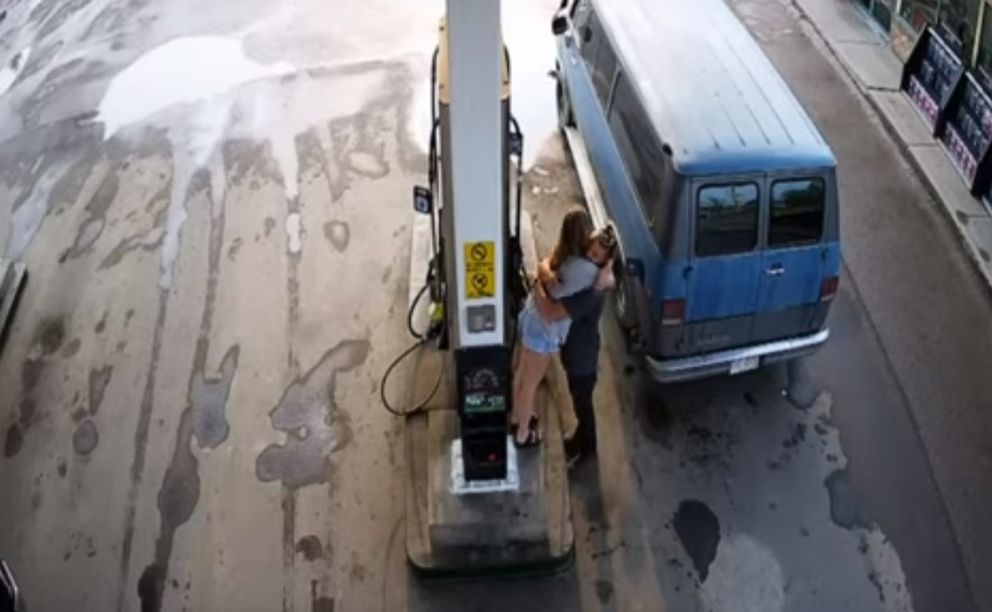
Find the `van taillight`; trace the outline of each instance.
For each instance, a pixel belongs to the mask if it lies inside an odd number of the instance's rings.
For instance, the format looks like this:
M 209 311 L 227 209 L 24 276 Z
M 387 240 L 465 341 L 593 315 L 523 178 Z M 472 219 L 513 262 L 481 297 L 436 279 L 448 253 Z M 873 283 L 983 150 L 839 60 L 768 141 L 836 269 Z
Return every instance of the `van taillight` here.
M 685 300 L 681 299 L 676 299 L 672 300 L 664 300 L 662 308 L 662 326 L 675 326 L 680 325 L 684 322 L 685 312 Z
M 830 277 L 823 279 L 821 284 L 820 297 L 820 302 L 827 302 L 832 300 L 836 294 L 838 289 L 839 281 L 839 277 Z

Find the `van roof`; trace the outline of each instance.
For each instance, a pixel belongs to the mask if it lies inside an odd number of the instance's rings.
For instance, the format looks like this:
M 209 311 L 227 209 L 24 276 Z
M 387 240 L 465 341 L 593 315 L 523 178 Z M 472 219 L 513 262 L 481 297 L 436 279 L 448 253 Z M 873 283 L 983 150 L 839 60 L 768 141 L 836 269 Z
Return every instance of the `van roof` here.
M 765 54 L 723 0 L 593 0 L 593 4 L 623 66 L 638 79 L 631 79 L 659 133 L 671 148 L 676 169 L 691 174 L 712 174 L 798 168 L 834 167 L 837 163 L 829 146 Z

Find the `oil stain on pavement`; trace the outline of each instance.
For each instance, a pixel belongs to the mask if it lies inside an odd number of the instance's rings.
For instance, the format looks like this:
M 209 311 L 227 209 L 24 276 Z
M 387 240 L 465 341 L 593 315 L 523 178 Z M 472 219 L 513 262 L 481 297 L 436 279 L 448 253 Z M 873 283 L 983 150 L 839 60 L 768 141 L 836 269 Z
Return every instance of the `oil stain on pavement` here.
M 77 427 L 73 436 L 72 441 L 73 448 L 76 453 L 82 456 L 87 456 L 95 450 L 99 442 L 98 430 L 92 420 L 87 419 Z
M 66 335 L 64 321 L 57 316 L 43 320 L 35 334 L 34 345 L 21 367 L 21 395 L 17 420 L 8 426 L 4 441 L 4 457 L 9 459 L 14 457 L 20 452 L 26 436 L 30 429 L 41 417 L 37 410 L 38 402 L 35 393 L 49 358 L 63 347 Z
M 237 368 L 240 351 L 239 346 L 233 346 L 223 359 L 219 378 L 213 379 L 202 377 L 195 377 L 191 394 L 193 417 L 193 431 L 200 447 L 214 449 L 228 439 L 229 427 L 226 415 L 226 408 L 233 378 Z
M 350 371 L 364 363 L 371 348 L 367 340 L 349 340 L 341 343 L 327 352 L 310 371 L 287 388 L 278 404 L 269 414 L 273 429 L 285 432 L 288 436 L 285 444 L 273 444 L 264 449 L 256 460 L 256 476 L 262 482 L 280 481 L 291 489 L 327 482 L 331 474 L 330 454 L 344 447 L 350 441 L 352 434 L 346 419 L 335 403 L 335 379 L 338 373 Z
M 94 417 L 98 413 L 104 397 L 106 389 L 110 381 L 113 371 L 113 365 L 106 365 L 102 368 L 98 369 L 92 369 L 89 376 L 89 414 Z
M 220 444 L 227 437 L 228 425 L 223 416 L 238 363 L 240 348 L 236 344 L 225 353 L 218 379 L 208 379 L 200 372 L 195 372 L 191 385 L 189 402 L 180 419 L 173 457 L 158 494 L 158 506 L 160 517 L 160 531 L 156 541 L 154 561 L 146 567 L 137 584 L 143 612 L 157 611 L 161 609 L 163 591 L 176 530 L 191 518 L 200 497 L 199 463 L 191 448 L 191 442 L 195 433 L 201 447 Z M 196 361 L 206 354 L 207 342 L 200 340 Z M 197 431 L 197 422 L 203 427 L 203 431 Z
M 840 469 L 831 473 L 824 482 L 829 494 L 830 504 L 830 515 L 833 522 L 844 529 L 869 528 L 869 522 L 864 515 L 864 511 L 855 488 L 846 469 Z
M 675 513 L 673 520 L 673 527 L 686 553 L 690 558 L 701 582 L 705 582 L 708 575 L 710 565 L 715 559 L 720 538 L 720 528 L 718 518 L 707 505 L 697 500 L 689 500 L 681 502 Z

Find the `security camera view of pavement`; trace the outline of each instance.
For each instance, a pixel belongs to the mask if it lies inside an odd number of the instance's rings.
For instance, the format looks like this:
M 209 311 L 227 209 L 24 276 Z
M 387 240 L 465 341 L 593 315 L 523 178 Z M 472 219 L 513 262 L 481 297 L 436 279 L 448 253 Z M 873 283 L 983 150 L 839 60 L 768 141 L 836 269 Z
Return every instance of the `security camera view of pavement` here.
M 445 0 L 0 0 L 0 556 L 17 580 L 19 610 L 91 612 L 394 612 L 405 611 L 992 612 L 992 213 L 986 124 L 992 126 L 992 102 L 981 65 L 992 58 L 986 3 L 890 0 L 699 0 L 685 44 L 720 48 L 730 30 L 782 76 L 774 91 L 790 91 L 835 158 L 840 280 L 812 281 L 828 308 L 829 340 L 814 352 L 786 361 L 735 361 L 734 371 L 662 385 L 631 338 L 617 296 L 606 296 L 593 401 L 598 451 L 565 468 L 561 447 L 580 419 L 557 357 L 541 386 L 544 447 L 513 449 L 520 462 L 557 461 L 538 486 L 563 488 L 567 558 L 547 571 L 512 577 L 505 566 L 452 581 L 423 575 L 411 561 L 410 417 L 392 415 L 380 401 L 384 373 L 413 342 L 407 317 L 428 266 L 413 246 L 424 221 L 411 196 L 440 158 L 440 183 L 487 174 L 459 156 L 474 145 L 497 161 L 506 152 L 464 134 L 496 135 L 498 84 L 489 106 L 474 108 L 460 75 L 496 74 L 492 61 L 476 68 L 463 20 L 450 17 L 440 96 L 431 83 Z M 580 168 L 613 144 L 585 135 L 583 152 L 564 135 L 562 49 L 591 46 L 577 21 L 600 10 L 619 52 L 637 53 L 623 33 L 649 30 L 667 3 L 642 0 L 502 0 L 501 36 L 509 53 L 510 107 L 526 142 L 522 155 L 491 169 L 512 186 L 521 168 L 525 251 L 547 256 L 571 207 L 588 202 L 587 178 L 609 181 L 602 168 Z M 697 107 L 717 151 L 724 110 L 750 94 L 774 105 L 772 90 L 733 86 L 719 103 L 695 101 L 675 78 L 659 98 Z M 422 299 L 461 305 L 462 228 L 474 202 L 445 196 L 444 209 L 462 217 L 445 240 L 451 265 L 432 267 L 450 294 Z M 618 61 L 618 76 L 592 80 L 618 101 L 627 71 L 673 69 L 686 58 L 676 54 Z M 384 388 L 393 404 L 417 402 L 422 385 L 408 360 Z M 933 40 L 950 56 L 948 90 L 929 95 L 923 83 Z M 478 321 L 464 321 L 447 348 L 421 344 L 424 359 L 450 359 Z M 683 246 L 693 251 L 695 188 L 686 188 Z M 451 110 L 437 119 L 453 136 L 431 146 L 433 102 Z M 691 318 L 707 305 L 665 302 L 664 317 Z M 663 296 L 647 291 L 647 317 L 661 322 Z M 457 496 L 453 475 L 434 469 L 444 496 Z M 445 379 L 451 423 L 462 389 Z M 502 254 L 507 230 L 495 223 L 489 230 Z M 699 332 L 701 343 L 720 340 L 717 323 Z M 927 25 L 961 18 L 955 35 Z M 742 61 L 734 84 L 762 68 Z M 462 509 L 498 494 L 473 492 Z M 434 308 L 451 325 L 462 310 Z M 463 0 L 466 14 L 494 0 Z M 629 262 L 616 268 L 623 280 L 637 271 Z M 728 267 L 719 283 L 741 282 Z M 622 251 L 631 240 L 618 223 Z M 575 86 L 566 97 L 578 115 Z

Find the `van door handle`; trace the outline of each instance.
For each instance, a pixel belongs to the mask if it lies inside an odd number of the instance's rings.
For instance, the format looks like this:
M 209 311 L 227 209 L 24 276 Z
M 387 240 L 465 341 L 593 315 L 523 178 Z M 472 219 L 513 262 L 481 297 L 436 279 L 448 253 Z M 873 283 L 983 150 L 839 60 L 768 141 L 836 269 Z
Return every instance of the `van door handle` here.
M 775 277 L 784 275 L 786 270 L 782 265 L 774 265 L 768 268 L 767 268 L 765 272 L 769 276 Z

